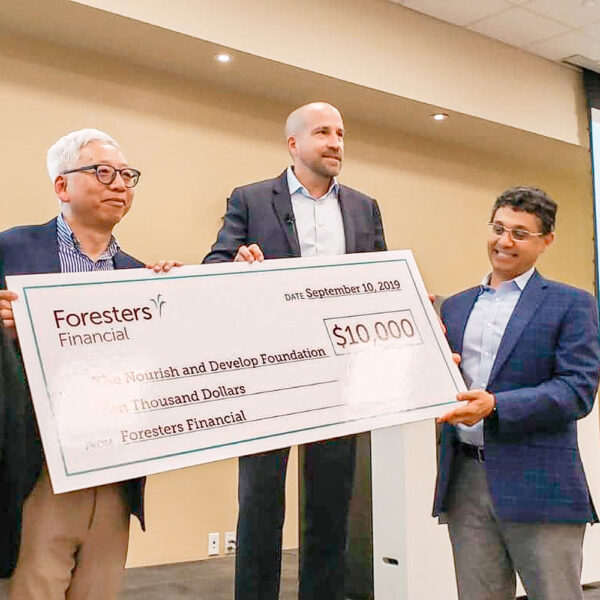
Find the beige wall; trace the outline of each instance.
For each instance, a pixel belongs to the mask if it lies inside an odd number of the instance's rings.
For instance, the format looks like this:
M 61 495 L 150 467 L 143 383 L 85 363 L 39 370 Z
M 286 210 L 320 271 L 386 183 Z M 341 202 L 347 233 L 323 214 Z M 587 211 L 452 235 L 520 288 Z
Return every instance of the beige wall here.
M 130 162 L 144 173 L 131 214 L 115 231 L 125 249 L 141 258 L 177 257 L 187 262 L 200 262 L 214 238 L 231 187 L 278 174 L 288 162 L 280 134 L 284 116 L 291 107 L 256 97 L 242 96 L 94 55 L 80 53 L 19 37 L 4 37 L 0 47 L 0 129 L 4 140 L 0 172 L 4 186 L 0 228 L 52 218 L 56 208 L 43 162 L 46 147 L 65 131 L 89 125 L 103 129 L 117 138 Z M 502 188 L 516 183 L 543 186 L 561 202 L 557 244 L 542 261 L 542 270 L 549 275 L 592 290 L 593 279 L 592 208 L 588 158 L 585 149 L 540 139 L 540 161 L 522 163 L 517 144 L 512 154 L 483 152 L 430 139 L 404 135 L 402 131 L 378 130 L 358 122 L 348 122 L 347 155 L 342 181 L 374 195 L 380 202 L 390 249 L 412 247 L 430 291 L 447 294 L 478 282 L 487 267 L 484 245 L 490 203 Z M 137 565 L 190 560 L 206 556 L 207 532 L 235 529 L 235 461 L 229 461 L 151 477 L 148 486 L 148 533 L 142 536 L 134 526 L 129 565 Z M 295 502 L 292 488 L 285 545 L 296 546 Z M 571 157 L 565 167 L 556 166 L 551 155 L 553 148 L 558 155 Z M 555 121 L 570 120 L 572 115 L 555 114 Z M 422 519 L 427 519 L 430 498 L 419 500 L 427 508 Z M 411 472 L 415 485 L 424 473 Z
M 385 0 L 304 0 L 303 4 L 282 0 L 265 0 L 248 4 L 247 0 L 220 0 L 218 4 L 211 0 L 172 0 L 168 3 L 157 0 L 74 0 L 79 3 L 122 15 L 196 38 L 384 92 L 578 144 L 586 136 L 581 119 L 580 79 L 576 72 L 542 58 L 472 32 L 429 17 Z

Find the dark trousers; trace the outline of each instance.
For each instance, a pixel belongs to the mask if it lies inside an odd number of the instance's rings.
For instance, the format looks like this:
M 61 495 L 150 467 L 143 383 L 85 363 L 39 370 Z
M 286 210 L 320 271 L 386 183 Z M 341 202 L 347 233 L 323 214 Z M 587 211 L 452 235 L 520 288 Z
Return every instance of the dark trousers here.
M 343 600 L 348 511 L 351 497 L 355 462 L 355 436 L 308 444 L 305 448 L 302 477 L 304 481 L 303 510 L 304 518 L 301 522 L 300 547 L 299 600 Z M 238 519 L 235 590 L 235 600 L 277 600 L 279 596 L 283 521 L 285 510 L 285 476 L 290 448 L 277 450 L 239 458 L 239 515 Z

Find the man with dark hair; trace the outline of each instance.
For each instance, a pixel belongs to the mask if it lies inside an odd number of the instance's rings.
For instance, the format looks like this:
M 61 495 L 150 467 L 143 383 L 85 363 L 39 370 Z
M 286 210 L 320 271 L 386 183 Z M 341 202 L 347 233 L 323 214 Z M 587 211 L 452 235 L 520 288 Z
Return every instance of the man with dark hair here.
M 543 191 L 533 187 L 518 186 L 506 189 L 496 200 L 492 209 L 492 221 L 497 210 L 505 206 L 510 207 L 517 211 L 521 211 L 534 214 L 539 218 L 541 233 L 548 234 L 554 230 L 556 215 L 558 208 L 556 202 Z
M 276 178 L 237 188 L 232 193 L 222 227 L 205 262 L 246 261 L 288 257 L 328 255 L 386 250 L 383 228 L 377 203 L 372 198 L 336 182 L 343 161 L 344 125 L 339 111 L 328 103 L 316 102 L 297 108 L 289 115 L 285 125 L 285 136 L 293 165 Z M 344 600 L 344 564 L 348 511 L 354 474 L 355 436 L 346 437 L 306 445 L 303 466 L 305 492 L 303 500 L 305 509 L 300 538 L 299 597 L 303 600 Z M 236 563 L 236 600 L 278 600 L 279 594 L 282 532 L 285 509 L 285 478 L 289 448 L 239 458 L 239 508 Z
M 461 370 L 469 390 L 456 398 L 467 403 L 438 419 L 442 424 L 440 456 L 434 511 L 449 527 L 460 600 L 515 600 L 515 571 L 519 574 L 530 600 L 575 600 L 583 598 L 580 583 L 583 539 L 586 523 L 598 521 L 587 485 L 577 445 L 577 420 L 591 412 L 598 383 L 600 355 L 596 301 L 588 292 L 542 278 L 535 268 L 536 261 L 554 240 L 555 202 L 540 189 L 519 186 L 505 191 L 493 205 L 487 251 L 493 269 L 480 285 L 448 298 L 441 308 L 451 348 L 462 355 Z

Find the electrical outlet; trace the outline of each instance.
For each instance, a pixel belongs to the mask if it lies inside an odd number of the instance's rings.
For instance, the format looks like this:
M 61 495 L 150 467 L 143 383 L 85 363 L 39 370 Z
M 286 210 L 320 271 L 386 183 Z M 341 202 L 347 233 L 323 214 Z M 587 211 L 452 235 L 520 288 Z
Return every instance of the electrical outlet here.
M 219 555 L 219 533 L 208 533 L 208 556 L 212 556 Z
M 225 554 L 235 554 L 237 547 L 236 536 L 236 532 L 231 531 L 229 532 L 225 532 L 224 534 Z

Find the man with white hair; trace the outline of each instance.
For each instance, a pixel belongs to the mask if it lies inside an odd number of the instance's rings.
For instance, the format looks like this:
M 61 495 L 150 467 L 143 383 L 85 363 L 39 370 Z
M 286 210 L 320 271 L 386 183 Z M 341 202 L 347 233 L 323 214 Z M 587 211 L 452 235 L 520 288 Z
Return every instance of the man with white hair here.
M 386 249 L 380 213 L 376 200 L 337 182 L 344 154 L 344 124 L 340 113 L 334 106 L 323 102 L 313 102 L 294 110 L 288 117 L 285 127 L 286 142 L 293 164 L 278 177 L 235 189 L 229 199 L 223 225 L 211 250 L 203 262 L 248 261 L 276 258 L 368 252 Z M 303 464 L 304 488 L 304 508 L 300 539 L 300 557 L 299 596 L 302 600 L 343 600 L 348 511 L 353 483 L 356 439 L 353 435 L 306 445 Z M 239 458 L 239 511 L 237 536 L 235 600 L 278 600 L 279 594 L 282 533 L 285 509 L 285 478 L 289 448 Z
M 109 600 L 117 598 L 127 551 L 130 513 L 137 516 L 143 528 L 143 479 L 139 479 L 56 495 L 52 492 L 29 397 L 18 409 L 25 433 L 17 464 L 0 463 L 0 480 L 3 486 L 0 492 L 0 576 L 10 577 L 9 597 L 13 600 Z M 141 172 L 129 166 L 117 143 L 105 133 L 94 129 L 83 129 L 67 134 L 50 147 L 47 156 L 47 164 L 54 191 L 60 202 L 60 214 L 46 224 L 16 227 L 0 234 L 0 255 L 6 275 L 21 274 L 96 271 L 145 267 L 143 263 L 122 251 L 112 233 L 113 228 L 129 211 Z M 0 296 L 0 317 L 7 332 L 16 337 L 11 302 L 17 295 L 6 289 L 3 275 Z M 174 264 L 162 261 L 154 268 L 168 270 Z

